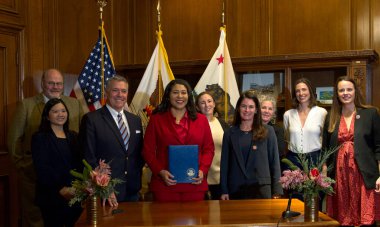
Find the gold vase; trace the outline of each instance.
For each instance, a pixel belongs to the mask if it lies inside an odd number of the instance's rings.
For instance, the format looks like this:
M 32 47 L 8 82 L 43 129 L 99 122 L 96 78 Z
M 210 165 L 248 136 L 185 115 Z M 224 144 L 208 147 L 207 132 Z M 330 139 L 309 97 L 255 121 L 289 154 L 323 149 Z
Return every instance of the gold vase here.
M 87 199 L 86 203 L 87 219 L 87 223 L 91 225 L 97 225 L 99 214 L 98 203 L 99 205 L 99 198 L 96 196 L 89 196 Z
M 304 194 L 304 221 L 307 222 L 315 222 L 319 220 L 319 199 L 318 194 L 314 195 L 308 195 Z

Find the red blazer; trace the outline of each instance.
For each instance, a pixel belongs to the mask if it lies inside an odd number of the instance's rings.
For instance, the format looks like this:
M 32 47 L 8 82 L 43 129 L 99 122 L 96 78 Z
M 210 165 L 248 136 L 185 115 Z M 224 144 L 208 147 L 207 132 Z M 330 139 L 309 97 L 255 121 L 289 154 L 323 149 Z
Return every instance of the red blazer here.
M 171 112 L 170 111 L 163 113 L 158 113 L 151 116 L 144 136 L 143 155 L 146 162 L 149 166 L 152 172 L 152 176 L 150 186 L 151 191 L 166 191 L 168 190 L 177 192 L 206 191 L 208 190 L 207 181 L 207 173 L 212 162 L 214 154 L 214 145 L 211 132 L 207 118 L 201 114 L 197 114 L 197 119 L 194 121 L 189 118 L 188 134 L 184 144 L 180 141 L 171 121 L 174 121 Z M 177 184 L 173 186 L 167 186 L 159 175 L 160 170 L 168 170 L 168 145 L 199 145 L 199 169 L 203 171 L 204 175 L 204 179 L 200 185 L 189 184 Z

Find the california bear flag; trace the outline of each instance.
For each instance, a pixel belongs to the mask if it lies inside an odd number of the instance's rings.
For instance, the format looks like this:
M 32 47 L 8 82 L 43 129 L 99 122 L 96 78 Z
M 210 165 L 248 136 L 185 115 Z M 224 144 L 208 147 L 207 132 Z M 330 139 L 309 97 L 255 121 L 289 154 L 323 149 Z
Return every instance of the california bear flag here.
M 220 30 L 221 32 L 220 36 L 219 45 L 208 65 L 205 71 L 199 81 L 194 90 L 198 94 L 204 91 L 207 91 L 211 93 L 215 99 L 216 105 L 215 109 L 219 117 L 224 118 L 224 120 L 230 124 L 232 123 L 236 103 L 239 97 L 239 91 L 237 85 L 236 79 L 227 45 L 226 38 L 226 32 L 225 27 L 221 27 Z

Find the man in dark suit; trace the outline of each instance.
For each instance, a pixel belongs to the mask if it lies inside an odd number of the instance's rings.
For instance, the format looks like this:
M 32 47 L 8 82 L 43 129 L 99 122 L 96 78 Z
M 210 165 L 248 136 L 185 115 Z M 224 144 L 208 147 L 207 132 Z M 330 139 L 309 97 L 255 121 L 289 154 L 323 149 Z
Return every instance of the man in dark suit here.
M 108 199 L 109 206 L 117 206 L 117 201 L 137 201 L 139 198 L 139 191 L 141 187 L 141 180 L 142 168 L 144 164 L 141 151 L 142 151 L 143 134 L 141 120 L 139 117 L 124 110 L 123 108 L 127 101 L 128 89 L 128 83 L 124 77 L 118 76 L 114 76 L 108 80 L 106 88 L 106 94 L 107 100 L 106 105 L 99 109 L 84 116 L 81 123 L 80 132 L 80 138 L 83 143 L 84 157 L 93 167 L 97 166 L 100 158 L 110 164 L 112 178 L 118 178 L 124 181 L 122 184 L 116 185 L 115 189 L 118 193 L 115 199 L 115 195 L 111 195 Z M 120 129 L 125 125 L 126 130 L 121 134 Z

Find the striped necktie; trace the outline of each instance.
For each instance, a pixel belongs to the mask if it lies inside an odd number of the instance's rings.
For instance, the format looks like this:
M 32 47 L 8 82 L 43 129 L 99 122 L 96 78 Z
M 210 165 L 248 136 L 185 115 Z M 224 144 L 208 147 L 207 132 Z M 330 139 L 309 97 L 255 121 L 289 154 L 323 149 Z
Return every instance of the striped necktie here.
M 118 124 L 119 130 L 121 134 L 123 141 L 124 141 L 125 149 L 128 150 L 129 136 L 127 128 L 123 120 L 121 113 L 119 113 L 118 116 Z

